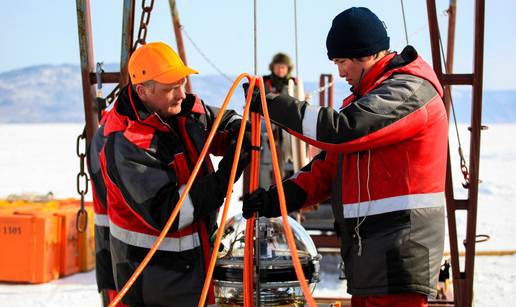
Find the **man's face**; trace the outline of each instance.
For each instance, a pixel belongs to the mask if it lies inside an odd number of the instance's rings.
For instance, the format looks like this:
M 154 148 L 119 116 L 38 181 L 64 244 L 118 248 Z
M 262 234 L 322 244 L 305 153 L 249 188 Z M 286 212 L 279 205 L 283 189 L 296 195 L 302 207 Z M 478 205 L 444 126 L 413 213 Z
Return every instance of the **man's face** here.
M 289 69 L 287 64 L 279 63 L 277 63 L 273 65 L 273 74 L 280 78 L 284 78 L 288 75 L 288 71 Z
M 165 118 L 176 115 L 181 112 L 181 105 L 186 96 L 185 90 L 186 78 L 183 78 L 177 82 L 169 84 L 165 84 L 157 82 L 154 82 L 150 85 L 138 85 L 137 91 L 141 99 L 145 104 L 147 108 Z
M 333 59 L 334 64 L 337 65 L 339 72 L 339 76 L 346 79 L 347 83 L 351 85 L 352 87 L 357 88 L 361 80 L 369 70 L 373 66 L 375 62 L 372 56 L 364 59 L 337 58 Z

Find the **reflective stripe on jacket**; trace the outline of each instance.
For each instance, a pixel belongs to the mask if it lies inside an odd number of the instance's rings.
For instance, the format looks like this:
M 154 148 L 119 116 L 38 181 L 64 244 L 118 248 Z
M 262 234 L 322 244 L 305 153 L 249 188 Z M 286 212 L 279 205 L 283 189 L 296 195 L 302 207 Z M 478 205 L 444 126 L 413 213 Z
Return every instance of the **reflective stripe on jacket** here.
M 197 160 L 218 109 L 204 105 L 196 96 L 188 94 L 182 103 L 182 112 L 165 120 L 154 113 L 150 113 L 129 86 L 122 91 L 105 124 L 104 135 L 107 140 L 100 153 L 100 162 L 103 178 L 107 187 L 108 219 L 98 218 L 109 224 L 111 252 L 117 290 L 121 289 L 153 245 L 174 209 Z M 222 204 L 225 194 L 212 174 L 213 168 L 208 157 L 203 164 L 197 178 L 168 234 L 142 275 L 123 300 L 124 304 L 133 305 L 188 306 L 197 304 L 204 281 L 205 269 L 210 256 L 209 236 L 214 230 L 217 212 L 209 208 L 216 208 Z M 234 111 L 227 111 L 224 115 L 218 132 L 210 149 L 211 154 L 219 155 L 225 151 L 228 141 L 228 129 L 240 123 L 240 118 Z
M 338 188 L 344 215 L 342 230 L 342 254 L 345 264 L 348 281 L 348 292 L 355 295 L 378 295 L 391 293 L 412 292 L 434 295 L 444 244 L 444 194 L 447 153 L 447 138 L 448 122 L 442 99 L 442 88 L 430 66 L 420 58 L 412 47 L 408 46 L 401 54 L 390 54 L 378 62 L 364 77 L 360 88 L 344 101 L 343 108 L 338 112 L 332 109 L 316 106 L 282 95 L 268 101 L 269 113 L 274 122 L 305 141 L 324 150 L 296 174 L 285 182 L 286 198 L 298 203 L 290 208 L 308 206 L 324 201 Z M 338 155 L 342 155 L 342 182 L 337 188 L 333 184 L 337 179 Z M 299 196 L 299 189 L 305 192 L 304 198 Z

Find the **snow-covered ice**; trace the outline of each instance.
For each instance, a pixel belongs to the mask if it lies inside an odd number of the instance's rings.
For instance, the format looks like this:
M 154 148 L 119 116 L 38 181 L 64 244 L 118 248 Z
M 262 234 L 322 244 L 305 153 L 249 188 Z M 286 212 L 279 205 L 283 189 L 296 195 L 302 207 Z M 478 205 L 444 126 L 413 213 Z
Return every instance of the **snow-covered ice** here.
M 45 284 L 32 285 L 6 284 L 0 284 L 0 306 L 11 307 L 42 307 L 53 306 L 57 307 L 66 306 L 73 306 L 90 307 L 101 306 L 101 301 L 97 289 L 95 281 L 95 271 L 82 273 L 55 280 Z
M 6 197 L 10 194 L 31 192 L 43 194 L 52 191 L 57 198 L 77 197 L 75 182 L 79 166 L 75 145 L 77 136 L 82 130 L 83 126 L 79 124 L 0 124 L 0 197 Z M 499 250 L 516 249 L 516 201 L 516 143 L 514 139 L 516 132 L 516 124 L 492 125 L 482 135 L 480 174 L 481 180 L 478 211 L 477 234 L 490 234 L 492 240 L 477 245 L 478 250 Z M 0 306 L 99 306 L 99 298 L 96 292 L 94 271 L 68 277 L 45 284 L 37 285 L 0 284 Z M 503 257 L 477 257 L 475 264 L 475 306 L 508 306 L 516 296 L 516 255 Z M 458 168 L 458 157 L 452 157 L 454 171 L 455 191 L 457 197 L 464 197 L 466 191 L 460 186 L 461 174 Z M 320 286 L 326 290 L 342 291 L 342 285 L 337 282 L 337 275 L 328 275 Z M 466 126 L 460 125 L 462 143 L 468 160 L 469 144 L 466 138 L 470 135 Z M 459 241 L 464 238 L 466 224 L 464 215 L 458 215 Z M 450 145 L 453 153 L 457 152 L 456 137 L 451 135 L 454 131 L 450 129 Z M 239 211 L 238 204 L 230 209 L 233 214 Z M 91 193 L 87 198 L 91 200 Z

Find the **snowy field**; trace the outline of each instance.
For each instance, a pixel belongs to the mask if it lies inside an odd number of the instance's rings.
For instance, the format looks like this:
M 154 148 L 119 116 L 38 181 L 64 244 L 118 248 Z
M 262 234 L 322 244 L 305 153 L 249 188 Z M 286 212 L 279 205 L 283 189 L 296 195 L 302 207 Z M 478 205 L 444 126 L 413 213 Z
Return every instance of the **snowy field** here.
M 0 124 L 0 198 L 6 197 L 10 194 L 32 193 L 45 194 L 52 191 L 57 198 L 78 197 L 75 186 L 76 175 L 79 169 L 79 161 L 75 152 L 75 144 L 77 136 L 82 130 L 82 125 L 76 124 Z M 516 125 L 492 125 L 482 136 L 480 175 L 481 180 L 479 200 L 477 233 L 491 235 L 491 241 L 477 245 L 478 250 L 516 250 L 516 200 L 516 143 L 514 139 L 516 132 Z M 22 285 L 0 284 L 0 306 L 99 306 L 99 299 L 97 294 L 93 272 L 71 276 L 42 285 Z M 503 257 L 477 257 L 475 268 L 475 306 L 511 306 L 516 295 L 516 255 Z M 335 276 L 323 277 L 322 290 L 315 290 L 322 295 L 342 288 L 340 284 L 331 281 Z M 458 157 L 453 157 L 457 198 L 466 195 L 461 186 L 461 175 L 458 169 Z M 469 148 L 469 144 L 466 139 L 469 133 L 466 126 L 459 126 L 466 159 Z M 465 236 L 465 216 L 458 216 L 460 242 Z M 453 153 L 457 152 L 456 138 L 451 136 L 451 146 Z M 232 213 L 239 212 L 238 204 L 233 202 Z

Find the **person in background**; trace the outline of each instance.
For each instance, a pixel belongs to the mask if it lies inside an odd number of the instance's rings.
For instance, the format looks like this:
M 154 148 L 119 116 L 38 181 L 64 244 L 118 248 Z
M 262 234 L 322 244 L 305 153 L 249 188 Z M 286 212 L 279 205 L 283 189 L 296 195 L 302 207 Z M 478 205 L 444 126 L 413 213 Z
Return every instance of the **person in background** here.
M 296 79 L 290 76 L 293 69 L 292 61 L 288 55 L 284 53 L 277 53 L 272 59 L 271 63 L 269 65 L 270 74 L 263 77 L 266 93 L 283 94 L 288 94 L 288 84 L 291 79 L 296 83 Z

